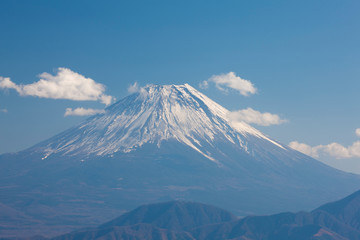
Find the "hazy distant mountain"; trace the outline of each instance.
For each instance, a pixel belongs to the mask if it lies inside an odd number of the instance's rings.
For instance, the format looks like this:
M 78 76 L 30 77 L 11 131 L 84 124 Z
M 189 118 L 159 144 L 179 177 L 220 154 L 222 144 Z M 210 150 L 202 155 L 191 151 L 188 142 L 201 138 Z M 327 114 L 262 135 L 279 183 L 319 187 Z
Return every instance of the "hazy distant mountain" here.
M 204 227 L 196 229 L 192 234 L 198 239 L 233 239 L 280 240 L 284 239 L 293 240 L 316 240 L 356 240 L 360 239 L 360 230 L 359 226 L 360 218 L 360 191 L 359 191 L 341 200 L 332 203 L 326 204 L 318 208 L 311 212 L 288 213 L 284 213 L 268 216 L 252 216 L 233 222 Z
M 356 240 L 360 239 L 359 219 L 360 199 L 360 191 L 344 199 L 333 203 L 327 204 L 311 212 L 287 213 L 283 213 L 267 216 L 251 216 L 237 221 L 231 214 L 223 210 L 210 206 L 197 203 L 181 202 L 169 202 L 143 206 L 123 215 L 116 219 L 91 230 L 84 230 L 64 235 L 54 238 L 54 240 L 66 240 L 81 239 L 85 240 L 108 239 L 160 239 L 164 240 L 171 239 L 224 240 L 228 239 L 251 240 Z
M 183 202 L 175 201 L 169 202 L 142 206 L 94 229 L 78 231 L 73 233 L 54 238 L 59 240 L 72 239 L 165 239 L 196 239 L 188 231 L 206 224 L 213 224 L 236 220 L 232 214 L 224 210 L 208 205 L 197 203 Z
M 321 214 L 328 214 L 334 217 L 342 223 L 345 224 L 358 231 L 360 231 L 360 191 L 358 191 L 341 200 L 326 204 L 318 208 L 311 213 L 317 215 L 321 216 Z M 330 228 L 329 223 L 324 223 Z
M 0 228 L 0 236 L 23 235 L 33 232 L 53 235 L 81 227 L 95 226 L 141 204 L 178 199 L 208 203 L 228 209 L 238 215 L 259 214 L 266 214 L 289 210 L 311 209 L 325 202 L 337 199 L 356 190 L 360 183 L 360 177 L 331 168 L 272 139 L 245 123 L 233 123 L 228 119 L 229 111 L 219 105 L 189 85 L 148 86 L 108 107 L 103 114 L 95 115 L 77 126 L 19 153 L 0 155 L 0 203 L 29 218 L 29 224 L 7 226 L 5 230 Z M 0 225 L 8 224 L 7 219 L 1 219 Z
M 311 212 L 290 213 L 290 212 L 267 216 L 252 216 L 237 220 L 229 213 L 221 209 L 199 203 L 181 202 L 171 202 L 142 206 L 94 229 L 78 231 L 54 238 L 54 240 L 69 240 L 80 239 L 87 240 L 110 239 L 159 239 L 168 240 L 172 239 L 223 240 L 232 239 L 247 240 L 360 240 L 359 218 L 360 200 L 360 191 L 344 199 L 336 202 L 327 204 Z
M 168 229 L 177 231 L 188 230 L 204 225 L 225 222 L 235 220 L 235 216 L 228 212 L 219 208 L 199 203 L 193 203 L 178 201 L 169 202 L 142 206 L 136 209 L 100 226 L 102 228 L 132 225 L 140 223 L 147 223 L 160 228 Z

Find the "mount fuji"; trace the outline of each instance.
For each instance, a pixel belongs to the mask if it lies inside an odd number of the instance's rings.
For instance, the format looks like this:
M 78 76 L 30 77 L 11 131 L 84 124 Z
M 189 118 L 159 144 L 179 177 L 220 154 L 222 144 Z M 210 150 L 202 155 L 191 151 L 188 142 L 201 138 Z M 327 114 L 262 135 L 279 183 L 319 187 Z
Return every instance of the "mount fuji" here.
M 79 227 L 95 226 L 139 205 L 154 202 L 174 200 L 184 200 L 202 202 L 222 207 L 239 215 L 258 214 L 268 214 L 283 211 L 309 210 L 323 203 L 335 200 L 358 189 L 360 185 L 360 176 L 337 170 L 274 140 L 244 122 L 233 122 L 229 117 L 230 112 L 189 85 L 150 85 L 108 107 L 105 112 L 94 116 L 74 127 L 21 152 L 0 155 L 0 209 L 6 209 L 8 214 L 0 217 L 0 236 L 10 236 L 35 234 L 40 233 L 50 236 L 69 231 Z
M 220 165 L 227 162 L 220 160 L 227 156 L 226 151 L 221 151 L 217 144 L 221 142 L 227 144 L 248 154 L 261 154 L 267 151 L 260 144 L 266 144 L 271 152 L 275 152 L 280 148 L 285 149 L 282 145 L 270 139 L 257 130 L 244 123 L 231 123 L 228 119 L 229 111 L 219 105 L 187 84 L 183 85 L 153 86 L 141 89 L 139 93 L 131 95 L 108 108 L 105 113 L 94 117 L 76 127 L 69 130 L 32 148 L 43 153 L 43 159 L 55 154 L 74 156 L 109 156 L 119 152 L 126 153 L 134 151 L 147 144 L 154 144 L 160 149 L 162 142 L 173 140 L 194 150 L 206 158 Z

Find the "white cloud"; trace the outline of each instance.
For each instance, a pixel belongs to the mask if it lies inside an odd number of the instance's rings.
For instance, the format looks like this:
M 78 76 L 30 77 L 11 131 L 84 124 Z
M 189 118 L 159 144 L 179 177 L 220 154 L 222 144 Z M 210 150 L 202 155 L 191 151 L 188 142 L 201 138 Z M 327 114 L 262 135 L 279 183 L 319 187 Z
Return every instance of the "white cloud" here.
M 209 84 L 209 82 L 213 82 L 219 90 L 226 91 L 228 90 L 225 88 L 230 88 L 238 91 L 241 95 L 248 96 L 251 94 L 256 94 L 257 90 L 252 83 L 248 80 L 243 79 L 235 74 L 234 72 L 230 72 L 226 74 L 215 75 L 211 76 L 208 80 L 203 81 L 200 85 L 201 88 L 207 88 Z
M 309 145 L 302 143 L 300 143 L 296 141 L 293 141 L 289 143 L 289 147 L 290 147 L 296 150 L 312 157 L 317 158 L 319 157 L 318 150 L 316 147 L 312 147 Z
M 104 109 L 92 109 L 90 108 L 86 109 L 81 107 L 79 108 L 74 109 L 70 108 L 66 108 L 66 110 L 64 116 L 88 116 L 97 114 L 102 113 L 106 112 L 105 111 Z
M 337 159 L 342 159 L 360 157 L 360 141 L 356 141 L 351 145 L 347 147 L 344 146 L 338 143 L 332 143 L 325 145 L 320 145 L 312 147 L 312 146 L 302 143 L 296 142 L 298 141 L 294 141 L 289 143 L 289 146 L 292 148 L 315 158 L 325 157 L 328 156 L 333 157 Z
M 137 82 L 135 82 L 135 83 L 129 86 L 127 90 L 128 90 L 129 93 L 134 93 L 139 91 L 140 89 Z
M 105 94 L 105 85 L 95 82 L 92 78 L 87 78 L 67 68 L 58 68 L 58 71 L 56 75 L 52 75 L 46 72 L 39 75 L 40 80 L 31 84 L 21 85 L 23 84 L 17 85 L 8 78 L 0 77 L 0 88 L 7 89 L 14 89 L 22 96 L 36 96 L 41 98 L 62 99 L 66 99 L 80 101 L 90 100 L 95 101 L 99 101 L 107 105 L 109 105 L 114 99 L 113 97 Z
M 360 128 L 358 128 L 355 130 L 355 134 L 359 137 L 360 137 Z
M 8 111 L 7 109 L 0 109 L 0 112 L 5 113 L 9 112 Z
M 8 88 L 12 88 L 16 90 L 18 89 L 18 86 L 9 79 L 11 78 L 5 77 L 5 78 L 0 76 L 0 88 L 4 88 L 4 89 Z
M 228 114 L 228 118 L 233 122 L 237 122 L 242 121 L 251 124 L 253 123 L 259 125 L 263 126 L 278 125 L 287 122 L 287 120 L 283 119 L 282 119 L 276 114 L 272 114 L 267 112 L 263 113 L 262 113 L 251 108 L 246 108 L 248 109 L 244 109 L 236 111 L 231 112 Z

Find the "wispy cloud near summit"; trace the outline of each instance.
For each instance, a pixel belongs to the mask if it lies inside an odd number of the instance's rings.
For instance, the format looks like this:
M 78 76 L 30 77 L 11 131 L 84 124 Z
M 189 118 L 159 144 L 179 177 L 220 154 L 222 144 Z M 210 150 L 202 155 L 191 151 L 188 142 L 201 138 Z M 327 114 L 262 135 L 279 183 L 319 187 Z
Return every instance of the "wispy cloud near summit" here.
M 127 90 L 129 91 L 127 92 L 131 94 L 132 93 L 138 92 L 140 89 L 140 88 L 137 82 L 134 82 L 136 83 L 130 85 Z

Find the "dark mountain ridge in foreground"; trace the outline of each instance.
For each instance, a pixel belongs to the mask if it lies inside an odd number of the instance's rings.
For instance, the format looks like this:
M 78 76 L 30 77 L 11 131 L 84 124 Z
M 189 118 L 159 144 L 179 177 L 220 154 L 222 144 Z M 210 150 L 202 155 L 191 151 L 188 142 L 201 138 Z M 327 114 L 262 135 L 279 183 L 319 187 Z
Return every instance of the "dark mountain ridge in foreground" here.
M 93 116 L 78 125 L 19 153 L 0 155 L 0 208 L 4 208 L 9 213 L 0 219 L 0 236 L 18 236 L 39 234 L 53 236 L 82 227 L 94 227 L 142 204 L 164 201 L 177 200 L 195 201 L 220 206 L 238 215 L 261 214 L 270 214 L 283 211 L 310 210 L 323 203 L 337 199 L 356 190 L 360 184 L 360 176 L 339 171 L 274 140 L 244 122 L 233 122 L 229 116 L 230 112 L 189 85 L 182 85 L 148 86 L 108 107 L 104 113 Z
M 324 205 L 310 212 L 283 213 L 267 216 L 251 216 L 238 220 L 228 212 L 212 206 L 189 202 L 169 202 L 142 206 L 96 228 L 89 230 L 79 231 L 53 238 L 53 240 L 70 240 L 81 239 L 85 240 L 114 239 L 157 239 L 168 240 L 172 239 L 223 240 L 230 239 L 251 240 L 360 240 L 360 217 L 360 190 L 344 199 Z

